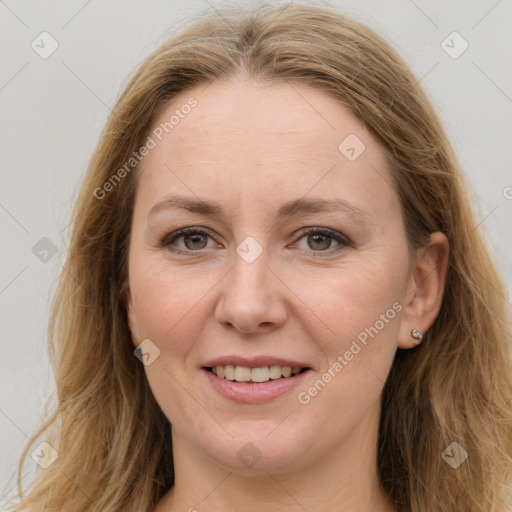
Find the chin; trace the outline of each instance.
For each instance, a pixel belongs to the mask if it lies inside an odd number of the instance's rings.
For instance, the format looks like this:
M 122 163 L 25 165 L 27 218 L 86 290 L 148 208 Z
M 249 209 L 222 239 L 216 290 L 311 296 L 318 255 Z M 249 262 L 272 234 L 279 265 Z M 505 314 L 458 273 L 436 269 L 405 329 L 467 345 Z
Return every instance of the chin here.
M 264 422 L 259 428 L 252 422 L 239 427 L 235 433 L 233 429 L 227 429 L 233 437 L 224 432 L 222 438 L 217 437 L 198 440 L 197 444 L 207 454 L 218 463 L 222 464 L 227 470 L 250 474 L 258 474 L 262 472 L 284 472 L 308 464 L 305 458 L 306 452 L 311 452 L 313 440 L 311 434 L 296 432 L 291 433 L 288 425 L 279 432 L 279 426 L 275 423 Z

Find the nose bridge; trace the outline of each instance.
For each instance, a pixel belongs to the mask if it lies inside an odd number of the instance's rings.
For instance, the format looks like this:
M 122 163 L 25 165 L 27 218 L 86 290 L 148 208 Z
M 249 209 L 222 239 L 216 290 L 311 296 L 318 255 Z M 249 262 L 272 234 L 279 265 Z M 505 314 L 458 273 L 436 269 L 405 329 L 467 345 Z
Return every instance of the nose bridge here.
M 269 294 L 272 285 L 268 266 L 270 257 L 267 241 L 263 240 L 263 235 L 259 236 L 246 236 L 236 247 L 236 253 L 233 258 L 233 268 L 231 274 L 231 279 L 229 280 L 230 292 L 236 294 L 237 300 L 248 304 L 244 307 L 250 306 L 254 309 L 261 307 L 265 299 L 265 295 Z
M 247 236 L 236 248 L 236 255 L 233 262 L 233 283 L 243 291 L 245 287 L 252 294 L 260 294 L 268 283 L 268 272 L 269 254 L 268 247 L 264 247 L 258 240 L 252 236 Z
M 217 320 L 222 323 L 229 323 L 241 331 L 248 332 L 256 329 L 260 324 L 279 324 L 283 322 L 286 316 L 286 311 L 276 278 L 269 267 L 270 255 L 262 234 L 257 240 L 255 236 L 247 236 L 239 243 L 233 256 L 233 267 L 223 282 L 222 294 L 217 309 Z

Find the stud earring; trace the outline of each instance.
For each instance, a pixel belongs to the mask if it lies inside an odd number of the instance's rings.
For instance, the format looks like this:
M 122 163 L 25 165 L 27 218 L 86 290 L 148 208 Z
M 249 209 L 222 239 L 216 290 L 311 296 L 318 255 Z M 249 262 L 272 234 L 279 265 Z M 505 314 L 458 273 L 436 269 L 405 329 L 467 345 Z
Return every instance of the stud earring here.
M 417 340 L 417 344 L 419 345 L 421 343 L 423 336 L 418 330 L 414 329 L 411 332 L 411 336 L 415 339 Z

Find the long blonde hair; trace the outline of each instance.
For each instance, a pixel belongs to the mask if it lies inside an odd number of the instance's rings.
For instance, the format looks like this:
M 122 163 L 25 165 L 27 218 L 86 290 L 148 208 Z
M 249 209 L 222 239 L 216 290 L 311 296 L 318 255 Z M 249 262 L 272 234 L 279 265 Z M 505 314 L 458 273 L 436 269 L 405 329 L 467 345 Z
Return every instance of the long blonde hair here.
M 127 276 L 127 253 L 138 168 L 129 171 L 100 199 L 97 192 L 142 146 L 155 119 L 173 97 L 195 85 L 242 72 L 257 80 L 301 82 L 322 89 L 353 111 L 385 147 L 392 166 L 394 184 L 400 198 L 410 248 L 421 248 L 431 232 L 441 231 L 449 238 L 450 256 L 445 293 L 439 316 L 416 350 L 398 350 L 384 389 L 378 448 L 378 468 L 382 485 L 400 511 L 427 512 L 502 512 L 509 497 L 512 466 L 512 391 L 510 354 L 510 321 L 505 286 L 490 256 L 469 200 L 469 186 L 438 118 L 416 78 L 390 45 L 372 30 L 332 8 L 310 5 L 262 6 L 248 10 L 231 7 L 200 13 L 196 21 L 152 53 L 136 72 L 121 95 L 103 131 L 84 178 L 75 207 L 70 247 L 54 301 L 49 326 L 50 354 L 55 373 L 57 401 L 54 411 L 28 442 L 18 468 L 18 491 L 21 502 L 14 509 L 85 511 L 151 511 L 174 482 L 169 422 L 153 398 L 141 363 L 134 356 L 121 290 Z M 59 452 L 54 464 L 39 473 L 26 492 L 21 490 L 21 473 L 30 448 L 43 438 Z M 442 457 L 443 451 L 455 441 L 468 453 L 468 459 L 455 470 Z

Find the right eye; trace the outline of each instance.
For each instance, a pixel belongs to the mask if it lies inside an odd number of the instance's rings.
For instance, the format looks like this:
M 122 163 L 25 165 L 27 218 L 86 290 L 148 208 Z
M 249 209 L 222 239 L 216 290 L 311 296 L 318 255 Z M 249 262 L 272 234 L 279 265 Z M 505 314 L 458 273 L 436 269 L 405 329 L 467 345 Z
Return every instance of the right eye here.
M 160 246 L 174 252 L 187 254 L 199 252 L 207 248 L 205 245 L 205 240 L 207 244 L 207 238 L 211 236 L 209 232 L 201 228 L 190 227 L 184 228 L 167 235 L 161 241 Z M 175 247 L 175 242 L 180 239 L 183 239 L 184 248 Z

